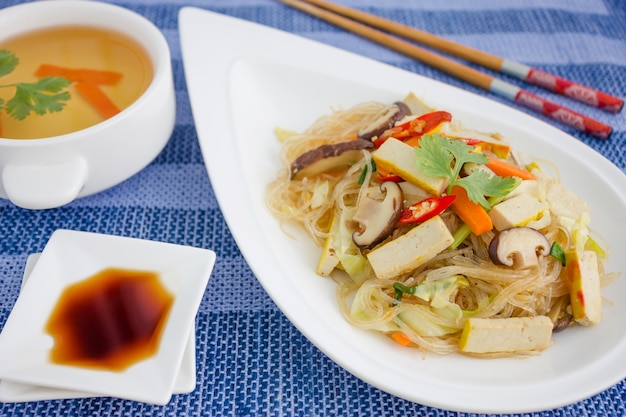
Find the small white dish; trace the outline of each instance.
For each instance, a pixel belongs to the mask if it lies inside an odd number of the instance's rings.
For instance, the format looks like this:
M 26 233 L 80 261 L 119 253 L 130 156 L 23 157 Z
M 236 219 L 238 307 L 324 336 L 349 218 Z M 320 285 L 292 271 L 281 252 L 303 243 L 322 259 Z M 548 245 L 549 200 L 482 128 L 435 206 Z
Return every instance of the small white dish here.
M 78 391 L 20 383 L 6 380 L 0 380 L 0 402 L 19 402 L 61 399 L 94 397 L 102 395 L 82 391 Z M 182 394 L 192 392 L 195 387 L 196 381 L 195 333 L 195 326 L 192 326 L 188 339 L 183 358 L 173 389 L 173 394 Z M 31 273 L 41 254 L 36 253 L 31 255 L 27 258 L 22 281 L 22 288 L 27 281 Z
M 195 323 L 195 317 L 215 262 L 215 253 L 210 250 L 147 240 L 77 231 L 57 230 L 52 235 L 33 269 L 18 298 L 0 335 L 0 380 L 21 384 L 87 393 L 100 396 L 109 396 L 162 405 L 170 401 L 180 370 L 186 369 L 182 359 L 189 346 L 188 338 Z M 62 291 L 69 285 L 91 276 L 108 267 L 159 272 L 161 282 L 175 298 L 162 333 L 159 349 L 155 355 L 137 363 L 120 372 L 114 372 L 53 364 L 48 357 L 54 340 L 43 329 Z

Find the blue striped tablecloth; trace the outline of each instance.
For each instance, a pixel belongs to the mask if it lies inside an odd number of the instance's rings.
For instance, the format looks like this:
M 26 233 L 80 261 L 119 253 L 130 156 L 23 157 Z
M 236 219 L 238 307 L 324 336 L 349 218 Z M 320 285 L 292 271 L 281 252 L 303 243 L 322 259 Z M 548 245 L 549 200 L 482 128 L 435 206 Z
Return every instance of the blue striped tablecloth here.
M 466 416 L 470 414 L 435 409 L 406 401 L 372 387 L 339 367 L 307 340 L 282 314 L 259 284 L 238 249 L 219 208 L 201 156 L 186 89 L 176 21 L 181 7 L 190 5 L 271 26 L 380 60 L 484 95 L 489 94 L 403 56 L 338 29 L 271 0 L 131 0 L 111 2 L 136 11 L 155 23 L 168 39 L 172 52 L 178 112 L 175 130 L 165 150 L 143 171 L 112 189 L 56 209 L 40 211 L 23 210 L 0 200 L 0 327 L 4 324 L 18 295 L 22 273 L 28 254 L 41 251 L 54 229 L 64 228 L 149 239 L 212 249 L 217 253 L 217 262 L 197 316 L 197 388 L 190 394 L 175 395 L 165 407 L 109 398 L 96 398 L 0 404 L 0 416 L 293 416 Z M 355 7 L 569 78 L 621 97 L 626 96 L 626 2 L 620 0 L 343 0 L 342 4 Z M 624 171 L 626 167 L 626 112 L 614 116 L 530 87 L 528 89 L 614 126 L 614 133 L 609 141 L 600 141 L 566 128 L 569 133 L 598 150 Z M 622 382 L 591 398 L 566 407 L 523 415 L 528 416 L 626 416 L 626 385 Z M 20 2 L 1 0 L 0 8 Z

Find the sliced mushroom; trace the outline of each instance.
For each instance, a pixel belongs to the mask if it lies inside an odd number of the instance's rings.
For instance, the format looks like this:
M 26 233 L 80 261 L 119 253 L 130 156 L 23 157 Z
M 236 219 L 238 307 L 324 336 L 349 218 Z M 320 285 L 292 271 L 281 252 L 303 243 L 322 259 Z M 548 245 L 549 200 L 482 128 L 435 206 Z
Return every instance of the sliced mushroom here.
M 538 256 L 548 256 L 550 252 L 550 245 L 548 239 L 540 232 L 534 229 L 527 227 L 512 227 L 501 231 L 494 236 L 489 246 L 489 255 L 494 264 L 513 267 L 516 269 L 523 269 L 533 267 L 538 265 Z
M 358 135 L 359 139 L 364 139 L 371 140 L 371 139 L 379 136 L 388 129 L 394 126 L 396 122 L 411 114 L 409 107 L 405 104 L 401 102 L 395 102 L 381 110 L 376 116 L 374 121 L 365 127 L 359 130 Z
M 300 179 L 309 176 L 313 176 L 325 172 L 329 172 L 343 167 L 347 167 L 352 163 L 358 161 L 362 156 L 361 150 L 366 149 L 370 149 L 374 147 L 373 143 L 368 140 L 357 139 L 331 144 L 325 144 L 306 152 L 293 161 L 290 168 L 291 174 L 291 179 Z
M 370 248 L 381 242 L 392 233 L 402 212 L 403 204 L 403 194 L 401 188 L 397 183 L 390 181 L 385 181 L 380 186 L 380 190 L 384 195 L 384 199 L 375 199 L 367 195 L 362 198 L 352 219 L 359 223 L 360 229 L 352 234 L 352 238 L 355 244 L 361 248 Z
M 554 325 L 553 329 L 553 333 L 557 333 L 562 331 L 566 329 L 571 326 L 572 323 L 574 323 L 573 316 L 567 312 L 563 312 L 562 316 L 559 317 Z
M 546 315 L 552 320 L 553 324 L 553 333 L 557 333 L 562 331 L 571 326 L 574 322 L 573 317 L 571 313 L 571 307 L 570 300 L 569 296 L 565 296 L 556 301 L 554 305 L 550 309 Z
M 435 111 L 436 110 L 425 103 L 425 102 L 420 99 L 411 91 L 403 100 L 403 102 L 409 109 L 412 115 L 418 116 Z

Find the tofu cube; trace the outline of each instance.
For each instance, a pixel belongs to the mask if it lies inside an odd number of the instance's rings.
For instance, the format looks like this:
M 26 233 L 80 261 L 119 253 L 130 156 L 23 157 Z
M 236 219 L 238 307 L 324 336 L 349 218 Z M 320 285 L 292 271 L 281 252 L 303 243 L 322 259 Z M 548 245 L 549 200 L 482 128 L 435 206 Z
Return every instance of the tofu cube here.
M 550 202 L 550 208 L 553 213 L 558 216 L 562 216 L 573 219 L 577 219 L 584 214 L 589 212 L 589 208 L 587 203 L 561 184 L 557 182 L 552 182 L 548 188 L 546 198 L 546 200 Z
M 410 271 L 422 265 L 451 245 L 454 239 L 446 225 L 440 216 L 436 216 L 413 228 L 405 234 L 378 247 L 366 255 L 377 277 L 381 279 L 388 279 Z
M 500 231 L 509 228 L 519 226 L 524 226 L 541 216 L 543 211 L 546 209 L 545 205 L 535 197 L 528 193 L 523 193 L 502 202 L 496 205 L 489 211 L 489 215 L 495 228 Z
M 406 180 L 422 188 L 433 195 L 440 195 L 447 186 L 447 180 L 443 178 L 437 177 L 437 178 L 428 176 L 419 171 L 417 167 L 415 153 L 413 147 L 401 141 L 394 138 L 389 138 L 375 151 L 371 154 L 378 167 L 385 170 L 400 176 Z
M 535 317 L 511 318 L 492 318 L 488 319 L 478 318 L 469 318 L 465 324 L 459 346 L 461 351 L 469 353 L 489 353 L 512 352 L 521 352 L 546 349 L 550 344 L 553 324 L 548 316 L 537 316 Z
M 406 206 L 416 203 L 432 196 L 432 195 L 422 188 L 417 186 L 414 184 L 407 181 L 403 181 L 398 184 L 402 190 Z
M 599 323 L 602 316 L 602 300 L 600 278 L 598 270 L 596 253 L 592 251 L 587 251 L 579 252 L 574 250 L 565 253 L 567 278 L 570 291 L 570 300 L 574 320 L 582 325 L 589 326 Z

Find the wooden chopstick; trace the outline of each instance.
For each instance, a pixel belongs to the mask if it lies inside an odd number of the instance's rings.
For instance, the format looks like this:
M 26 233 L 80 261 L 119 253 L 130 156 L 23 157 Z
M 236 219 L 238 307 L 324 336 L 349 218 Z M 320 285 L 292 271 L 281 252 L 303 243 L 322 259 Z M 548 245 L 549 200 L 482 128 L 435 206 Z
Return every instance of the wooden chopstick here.
M 322 1 L 320 0 L 280 0 L 281 2 L 354 33 L 388 47 L 485 90 L 491 92 L 581 131 L 601 139 L 607 139 L 612 131 L 611 126 L 581 114 L 522 89 L 515 85 L 498 79 L 489 75 L 388 34 L 337 14 L 329 10 L 315 6 L 309 3 Z
M 343 6 L 323 0 L 301 0 L 335 12 L 350 18 L 380 29 L 386 32 L 395 34 L 430 47 L 458 57 L 498 72 L 506 74 L 557 93 L 615 114 L 623 108 L 624 100 L 600 91 L 512 60 L 507 59 L 445 39 L 429 33 L 358 10 Z

